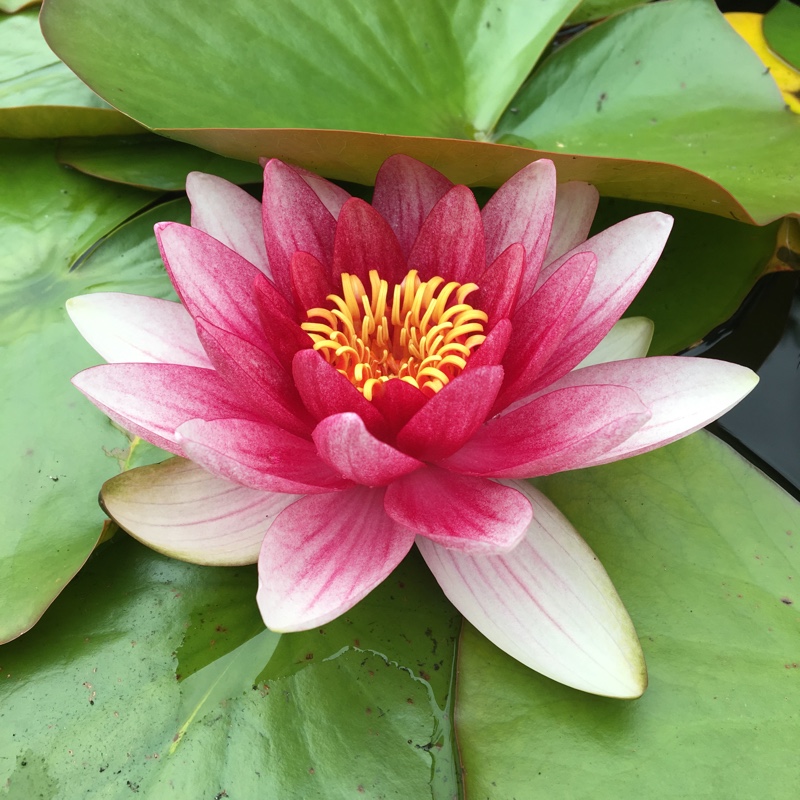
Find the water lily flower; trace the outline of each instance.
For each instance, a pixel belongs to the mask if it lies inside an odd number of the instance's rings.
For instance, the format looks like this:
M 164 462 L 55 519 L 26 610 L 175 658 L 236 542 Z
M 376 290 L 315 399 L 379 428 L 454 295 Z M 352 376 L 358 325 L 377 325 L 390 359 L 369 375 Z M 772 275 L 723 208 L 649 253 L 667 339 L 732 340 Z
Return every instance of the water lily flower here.
M 637 697 L 647 685 L 644 661 L 632 623 L 598 559 L 548 499 L 524 479 L 613 461 L 651 450 L 693 432 L 731 408 L 758 380 L 750 370 L 722 362 L 675 357 L 645 358 L 652 328 L 646 319 L 618 321 L 657 261 L 671 228 L 671 217 L 654 212 L 628 219 L 587 240 L 597 201 L 597 190 L 582 182 L 557 186 L 554 165 L 543 159 L 524 168 L 501 187 L 481 211 L 472 193 L 420 162 L 398 154 L 385 161 L 377 176 L 372 205 L 309 172 L 272 160 L 265 165 L 263 203 L 218 177 L 194 173 L 187 180 L 193 224 L 162 223 L 155 227 L 161 254 L 181 302 L 103 292 L 71 299 L 68 311 L 84 336 L 109 363 L 78 373 L 73 383 L 121 427 L 176 455 L 172 460 L 124 473 L 106 483 L 101 496 L 109 513 L 127 532 L 161 552 L 203 565 L 259 564 L 258 604 L 267 627 L 284 632 L 318 627 L 344 613 L 386 578 L 416 543 L 443 590 L 464 616 L 498 646 L 532 668 L 578 689 L 618 697 Z

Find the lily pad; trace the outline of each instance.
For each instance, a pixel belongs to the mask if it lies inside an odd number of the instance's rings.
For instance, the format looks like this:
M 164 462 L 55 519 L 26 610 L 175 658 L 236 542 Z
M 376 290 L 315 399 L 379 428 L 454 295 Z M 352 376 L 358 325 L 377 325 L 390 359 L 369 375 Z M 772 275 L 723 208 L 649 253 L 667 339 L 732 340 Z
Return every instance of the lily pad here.
M 468 796 L 504 800 L 511 797 L 575 798 L 668 797 L 795 798 L 800 772 L 794 746 L 800 695 L 798 588 L 800 573 L 800 508 L 795 501 L 725 445 L 704 432 L 660 450 L 608 466 L 552 476 L 539 484 L 579 529 L 606 566 L 637 627 L 648 662 L 650 686 L 640 701 L 618 702 L 581 694 L 526 671 L 467 626 L 461 641 L 456 719 Z
M 599 24 L 572 39 L 543 62 L 510 105 L 497 127 L 496 141 L 578 154 L 668 162 L 696 171 L 725 187 L 745 206 L 753 219 L 762 223 L 790 213 L 800 213 L 796 182 L 800 136 L 800 118 L 786 109 L 777 86 L 749 46 L 734 32 L 712 3 L 672 0 L 638 7 Z
M 314 127 L 471 138 L 491 130 L 505 107 L 549 41 L 576 4 L 576 0 L 493 2 L 482 0 L 408 0 L 400 6 L 380 0 L 342 0 L 310 6 L 300 0 L 274 0 L 268 4 L 255 0 L 176 0 L 167 8 L 158 0 L 130 3 L 123 0 L 49 0 L 42 13 L 42 26 L 49 44 L 71 68 L 109 102 L 151 128 L 178 127 Z
M 0 137 L 29 138 L 134 133 L 141 130 L 141 126 L 104 102 L 72 73 L 52 52 L 42 36 L 38 20 L 38 9 L 31 9 L 6 17 L 0 17 Z
M 0 150 L 4 181 L 0 199 L 3 251 L 0 260 L 2 287 L 0 294 L 0 384 L 4 388 L 0 429 L 5 455 L 0 476 L 4 522 L 0 538 L 0 585 L 3 591 L 3 613 L 0 622 L 0 642 L 14 637 L 31 627 L 84 562 L 101 533 L 104 518 L 96 502 L 98 486 L 148 447 L 131 441 L 83 399 L 70 383 L 73 373 L 100 361 L 68 320 L 63 306 L 68 297 L 93 290 L 134 287 L 158 294 L 170 286 L 163 270 L 157 271 L 129 261 L 128 268 L 113 272 L 76 265 L 84 251 L 157 197 L 152 194 L 100 181 L 60 167 L 55 160 L 53 142 L 4 142 Z
M 449 800 L 459 792 L 451 731 L 450 685 L 454 666 L 454 641 L 461 620 L 441 594 L 418 554 L 410 557 L 389 579 L 343 618 L 311 633 L 279 636 L 263 629 L 255 606 L 256 569 L 199 567 L 164 558 L 124 536 L 97 553 L 32 634 L 2 648 L 0 757 L 7 768 L 7 789 L 13 797 L 127 796 L 324 798 L 401 797 Z
M 763 28 L 765 37 L 771 49 L 796 69 L 800 70 L 800 8 L 788 0 L 780 0 L 764 17 Z
M 185 178 L 189 172 L 196 171 L 211 173 L 238 184 L 261 182 L 262 170 L 256 165 L 243 161 L 225 158 L 189 145 L 150 135 L 132 137 L 110 137 L 66 140 L 59 145 L 57 156 L 59 161 L 87 174 L 107 180 L 145 188 L 172 191 L 185 190 Z

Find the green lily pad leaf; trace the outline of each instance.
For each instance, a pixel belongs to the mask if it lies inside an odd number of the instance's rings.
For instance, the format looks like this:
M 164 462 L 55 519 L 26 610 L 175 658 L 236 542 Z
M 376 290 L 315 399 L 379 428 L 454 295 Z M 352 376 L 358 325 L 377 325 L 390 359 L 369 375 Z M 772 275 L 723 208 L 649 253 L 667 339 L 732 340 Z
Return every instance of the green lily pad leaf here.
M 159 0 L 130 3 L 123 0 L 49 0 L 42 13 L 42 26 L 49 44 L 104 99 L 149 127 L 314 127 L 471 138 L 489 132 L 549 41 L 575 5 L 577 0 L 522 0 L 513 3 L 478 0 L 409 0 L 400 7 L 382 0 L 343 0 L 309 6 L 298 0 L 231 0 L 222 4 L 213 0 L 177 0 L 166 14 Z
M 649 355 L 672 354 L 688 348 L 733 315 L 757 280 L 773 262 L 780 264 L 777 256 L 780 221 L 762 228 L 689 210 L 602 197 L 591 233 L 596 233 L 634 215 L 654 210 L 664 211 L 675 216 L 675 224 L 663 254 L 646 284 L 634 300 L 626 314 L 634 316 L 646 316 L 654 321 L 656 327 Z
M 189 172 L 196 171 L 211 173 L 238 184 L 261 182 L 263 172 L 257 165 L 244 161 L 225 158 L 205 150 L 152 135 L 142 135 L 134 137 L 104 137 L 100 139 L 75 139 L 63 141 L 58 148 L 57 156 L 59 161 L 89 175 L 112 181 L 145 188 L 172 191 L 185 190 L 185 178 Z
M 711 3 L 688 0 L 673 0 L 639 7 L 600 23 L 571 40 L 545 61 L 519 93 L 499 123 L 495 137 L 497 141 L 571 153 L 667 162 L 694 170 L 725 187 L 746 207 L 751 217 L 761 224 L 800 210 L 796 182 L 800 134 L 800 116 L 788 112 L 775 83 L 751 48 L 740 38 Z
M 0 17 L 0 137 L 29 138 L 133 133 L 141 130 L 141 126 L 108 105 L 76 77 L 52 52 L 42 36 L 38 20 L 38 9 L 32 9 L 6 17 Z
M 607 466 L 553 476 L 538 484 L 578 528 L 606 566 L 637 627 L 647 659 L 651 684 L 640 701 L 621 702 L 580 694 L 534 674 L 506 656 L 467 625 L 461 642 L 456 720 L 468 796 L 501 800 L 512 797 L 574 798 L 695 797 L 712 792 L 716 798 L 794 798 L 799 776 L 795 742 L 800 703 L 799 658 L 800 507 L 794 500 L 724 444 L 702 432 L 661 450 Z
M 566 23 L 570 25 L 575 25 L 601 19 L 623 11 L 636 5 L 640 5 L 648 0 L 583 0 L 570 16 Z
M 101 361 L 69 322 L 63 305 L 70 296 L 104 288 L 161 294 L 170 285 L 163 270 L 121 260 L 114 272 L 102 270 L 100 252 L 80 263 L 81 254 L 131 215 L 153 202 L 153 194 L 100 181 L 60 167 L 55 160 L 52 142 L 7 142 L 0 147 L 0 161 L 4 178 L 0 209 L 2 291 L 0 295 L 0 383 L 5 389 L 0 431 L 5 453 L 0 473 L 4 522 L 0 536 L 0 582 L 3 613 L 0 619 L 0 641 L 8 640 L 30 628 L 84 562 L 101 533 L 104 518 L 96 502 L 100 483 L 131 463 L 141 463 L 141 452 L 161 452 L 126 436 L 82 398 L 69 381 L 78 370 Z
M 256 569 L 198 567 L 162 557 L 124 536 L 100 549 L 33 633 L 2 648 L 0 756 L 8 767 L 7 789 L 13 797 L 99 796 L 252 797 L 298 798 L 399 797 L 451 800 L 459 791 L 451 732 L 450 690 L 459 617 L 441 593 L 416 552 L 384 583 L 343 618 L 310 633 L 279 636 L 263 629 L 255 604 Z M 298 651 L 300 661 L 287 670 L 287 655 Z M 427 680 L 438 664 L 441 681 Z M 175 680 L 191 661 L 192 673 Z M 271 656 L 277 642 L 284 657 Z
M 393 153 L 404 153 L 434 166 L 456 183 L 496 188 L 524 166 L 539 158 L 552 158 L 557 168 L 559 181 L 581 180 L 593 183 L 604 195 L 686 207 L 749 222 L 754 221 L 740 203 L 723 188 L 697 173 L 668 164 L 576 155 L 492 143 L 440 138 L 398 136 L 349 131 L 294 129 L 163 129 L 160 133 L 233 158 L 256 160 L 257 156 L 276 157 L 338 180 L 372 186 L 381 163 Z
M 763 27 L 765 37 L 771 49 L 796 69 L 800 70 L 800 8 L 788 0 L 781 0 L 764 16 Z

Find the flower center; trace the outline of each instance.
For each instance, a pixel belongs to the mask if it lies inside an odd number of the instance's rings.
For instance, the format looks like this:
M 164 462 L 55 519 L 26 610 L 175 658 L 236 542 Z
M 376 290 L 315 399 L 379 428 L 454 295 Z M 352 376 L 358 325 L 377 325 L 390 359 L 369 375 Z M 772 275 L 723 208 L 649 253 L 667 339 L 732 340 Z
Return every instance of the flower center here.
M 472 351 L 485 341 L 484 326 L 488 319 L 486 314 L 465 302 L 466 297 L 479 288 L 475 283 L 448 282 L 438 276 L 422 283 L 415 269 L 410 271 L 399 285 L 394 286 L 390 296 L 388 282 L 380 278 L 377 270 L 371 270 L 369 294 L 358 277 L 343 272 L 341 295 L 328 295 L 332 308 L 312 308 L 307 311 L 308 320 L 301 325 L 314 342 L 313 346 L 370 401 L 383 382 L 398 378 L 411 384 L 430 397 L 462 372 Z

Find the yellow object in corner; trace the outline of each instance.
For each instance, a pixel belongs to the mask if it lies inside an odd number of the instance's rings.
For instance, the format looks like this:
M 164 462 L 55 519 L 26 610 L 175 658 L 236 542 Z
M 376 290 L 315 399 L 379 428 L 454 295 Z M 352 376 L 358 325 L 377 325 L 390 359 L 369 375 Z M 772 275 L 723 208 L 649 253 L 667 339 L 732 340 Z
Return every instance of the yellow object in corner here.
M 784 61 L 770 49 L 763 33 L 763 14 L 740 12 L 731 12 L 724 15 L 734 29 L 750 46 L 769 70 L 790 109 L 795 113 L 800 114 L 800 73 Z

